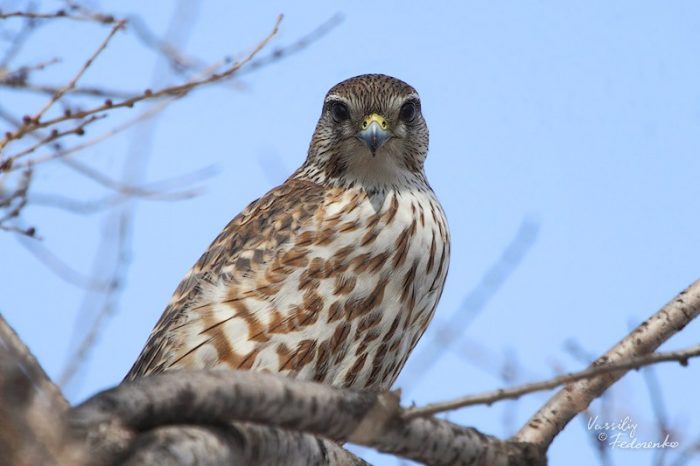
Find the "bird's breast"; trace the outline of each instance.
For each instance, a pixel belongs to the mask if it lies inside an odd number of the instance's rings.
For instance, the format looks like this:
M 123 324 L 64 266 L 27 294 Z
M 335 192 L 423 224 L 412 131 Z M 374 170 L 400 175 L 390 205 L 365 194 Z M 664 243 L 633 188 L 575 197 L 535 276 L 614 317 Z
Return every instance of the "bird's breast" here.
M 359 191 L 348 190 L 341 193 L 330 193 L 314 228 L 316 240 L 307 250 L 309 265 L 298 273 L 290 288 L 288 307 L 299 303 L 300 298 L 293 295 L 294 287 L 306 297 L 306 302 L 320 302 L 319 324 L 304 330 L 309 339 L 317 342 L 320 363 L 307 371 L 311 378 L 341 386 L 388 388 L 397 376 L 411 350 L 426 328 L 441 294 L 449 262 L 449 235 L 443 212 L 432 191 L 394 191 L 373 195 Z M 322 361 L 328 352 L 327 362 Z
M 347 387 L 385 389 L 390 387 L 431 318 L 441 294 L 449 262 L 449 235 L 443 211 L 430 189 L 391 191 L 372 195 L 358 189 L 328 190 L 313 218 L 273 255 L 257 262 L 252 251 L 244 275 L 236 270 L 238 260 L 224 272 L 235 279 L 223 280 L 206 294 L 205 302 L 190 311 L 197 328 L 188 332 L 187 348 L 199 348 L 179 360 L 178 365 L 194 367 L 226 367 L 279 372 L 293 377 Z

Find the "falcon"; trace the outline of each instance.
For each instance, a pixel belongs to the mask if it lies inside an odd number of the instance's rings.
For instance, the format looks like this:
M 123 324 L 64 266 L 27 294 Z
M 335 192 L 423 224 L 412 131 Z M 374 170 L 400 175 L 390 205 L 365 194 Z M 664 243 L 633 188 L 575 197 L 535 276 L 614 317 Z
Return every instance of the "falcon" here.
M 445 214 L 426 178 L 424 166 L 428 150 L 428 131 L 417 90 L 400 80 L 386 75 L 371 74 L 354 77 L 333 86 L 327 94 L 304 164 L 282 184 L 250 204 L 228 224 L 182 280 L 125 380 L 170 370 L 214 368 L 265 371 L 342 387 L 377 390 L 390 388 L 431 319 L 441 295 L 449 265 L 450 241 Z

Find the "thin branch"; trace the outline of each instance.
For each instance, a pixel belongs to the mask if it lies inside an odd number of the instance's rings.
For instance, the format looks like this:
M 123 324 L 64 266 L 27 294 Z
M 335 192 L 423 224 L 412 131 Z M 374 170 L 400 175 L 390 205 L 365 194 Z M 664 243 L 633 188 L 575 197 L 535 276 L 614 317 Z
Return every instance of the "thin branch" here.
M 663 343 L 683 328 L 700 314 L 700 279 L 681 293 L 659 311 L 640 325 L 591 365 L 594 367 L 619 362 L 652 353 Z M 625 374 L 625 369 L 605 373 L 593 378 L 580 380 L 567 385 L 549 400 L 513 438 L 520 441 L 538 444 L 547 448 L 556 436 L 576 415 L 582 411 L 596 398 Z
M 5 213 L 0 216 L 0 230 L 22 234 L 29 237 L 34 237 L 36 232 L 33 227 L 25 228 L 14 225 L 9 225 L 6 223 L 19 217 L 22 211 L 26 206 L 28 201 L 27 196 L 33 173 L 31 169 L 28 169 L 23 172 L 18 185 L 11 193 L 5 194 L 0 185 L 0 210 L 4 209 Z
M 31 238 L 35 237 L 36 232 L 34 227 L 22 227 L 15 225 L 10 225 L 0 224 L 0 230 L 11 233 L 15 233 L 23 235 Z
M 0 164 L 0 170 L 17 170 L 55 159 L 61 158 L 103 141 L 162 110 L 168 105 L 191 90 L 182 90 L 182 86 L 197 86 L 223 79 L 235 72 L 239 73 L 249 69 L 258 69 L 301 50 L 325 35 L 342 21 L 342 15 L 336 14 L 313 31 L 289 45 L 275 50 L 266 56 L 253 60 L 254 56 L 260 51 L 276 32 L 280 17 L 274 30 L 242 61 L 237 63 L 220 74 L 215 74 L 216 70 L 229 61 L 224 61 L 203 69 L 200 77 L 191 79 L 188 83 L 154 92 L 150 91 L 137 95 L 99 88 L 74 88 L 66 93 L 99 97 L 112 97 L 98 108 L 86 111 L 66 111 L 63 116 L 40 124 L 28 117 L 24 120 L 29 124 L 14 120 L 18 129 L 13 133 L 6 133 L 6 145 L 9 140 L 21 138 L 25 133 L 30 134 L 44 126 L 50 126 L 67 120 L 80 118 L 95 113 L 121 107 L 130 107 L 140 100 L 165 99 L 154 108 L 149 109 L 138 117 L 118 127 L 88 141 L 68 148 L 57 148 L 54 152 L 36 157 L 27 163 L 14 163 L 13 156 L 7 157 Z M 58 89 L 54 87 L 32 85 L 25 82 L 21 89 L 38 92 L 55 93 Z M 100 15 L 80 7 L 85 14 Z M 112 99 L 124 99 L 119 103 L 113 103 Z M 248 60 L 250 64 L 241 70 L 241 68 Z M 4 142 L 0 141 L 0 151 Z M 178 60 L 184 57 L 180 54 Z
M 628 359 L 596 366 L 592 366 L 582 371 L 561 375 L 548 380 L 526 384 L 516 387 L 501 389 L 480 394 L 467 396 L 445 402 L 433 403 L 422 407 L 409 409 L 403 414 L 407 419 L 424 416 L 429 416 L 442 412 L 480 404 L 485 404 L 489 405 L 495 402 L 510 399 L 516 399 L 523 395 L 540 391 L 552 389 L 565 384 L 585 379 L 590 379 L 601 375 L 624 370 L 637 369 L 644 366 L 671 361 L 678 362 L 683 366 L 687 365 L 689 359 L 700 356 L 700 344 L 686 349 L 675 351 L 653 353 L 635 357 Z
M 54 160 L 64 158 L 69 155 L 76 153 L 101 142 L 125 131 L 136 125 L 153 117 L 165 108 L 173 99 L 171 98 L 160 102 L 143 111 L 142 113 L 131 119 L 95 137 L 84 142 L 70 147 L 58 149 L 51 153 L 37 157 L 23 163 L 14 163 L 9 169 L 9 171 L 21 170 Z M 4 163 L 13 160 L 8 157 Z M 2 164 L 0 165 L 1 170 Z
M 59 63 L 61 59 L 55 58 L 49 60 L 40 62 L 30 65 L 24 65 L 13 71 L 7 70 L 4 66 L 0 65 L 0 84 L 8 87 L 23 86 L 27 84 L 27 80 L 31 72 L 44 70 L 48 66 Z
M 34 144 L 6 158 L 2 165 L 0 167 L 0 171 L 10 171 L 14 162 L 34 152 L 38 149 L 61 138 L 70 135 L 74 135 L 81 136 L 85 134 L 85 127 L 94 122 L 104 118 L 107 115 L 93 115 L 90 117 L 81 121 L 75 127 L 60 131 L 58 129 L 54 129 L 46 136 L 42 138 Z
M 95 87 L 76 87 L 66 93 L 75 96 L 83 96 L 100 98 L 123 99 L 127 99 L 133 97 L 136 93 L 111 89 L 107 89 Z M 7 78 L 0 81 L 0 85 L 4 85 L 11 89 L 15 90 L 31 92 L 43 94 L 54 94 L 60 90 L 58 87 L 49 85 L 29 83 L 30 82 L 12 80 L 12 75 Z
M 116 19 L 109 15 L 101 15 L 98 17 L 90 15 L 77 15 L 71 14 L 65 10 L 61 9 L 54 12 L 42 12 L 20 11 L 15 11 L 6 13 L 0 12 L 0 20 L 12 18 L 25 18 L 33 20 L 54 19 L 60 18 L 81 21 L 96 21 L 101 23 L 110 24 L 116 21 Z
M 344 16 L 340 13 L 336 13 L 309 33 L 301 37 L 290 44 L 273 50 L 271 53 L 251 61 L 250 65 L 240 74 L 248 73 L 256 70 L 294 54 L 306 48 L 311 44 L 317 41 L 326 35 L 338 26 L 344 20 Z
M 148 27 L 146 23 L 139 17 L 131 15 L 128 19 L 131 30 L 135 32 L 141 42 L 147 47 L 158 52 L 166 59 L 169 64 L 171 69 L 177 73 L 182 74 L 183 70 L 189 70 L 197 68 L 203 68 L 206 66 L 203 61 L 193 57 L 187 56 L 173 44 L 156 36 Z
M 29 186 L 31 182 L 33 171 L 28 170 L 23 173 L 18 186 L 9 195 L 0 190 L 0 209 L 5 209 L 9 210 L 6 214 L 0 217 L 0 224 L 19 215 L 21 211 L 26 205 L 26 198 Z M 14 206 L 12 204 L 17 201 Z
M 68 92 L 75 88 L 77 83 L 94 61 L 106 48 L 109 43 L 119 30 L 123 28 L 126 23 L 124 20 L 120 20 L 113 26 L 107 36 L 82 66 L 77 73 L 68 84 L 58 90 L 39 112 L 32 119 L 38 123 L 50 107 Z
M 260 41 L 248 55 L 222 72 L 194 79 L 182 84 L 166 87 L 156 91 L 147 90 L 142 94 L 117 102 L 106 102 L 102 105 L 90 109 L 73 112 L 66 112 L 62 115 L 54 118 L 42 121 L 36 117 L 30 118 L 25 125 L 13 132 L 8 132 L 0 142 L 0 152 L 10 141 L 18 139 L 30 132 L 56 124 L 67 120 L 84 118 L 91 115 L 113 109 L 126 107 L 131 108 L 135 104 L 141 101 L 164 97 L 172 97 L 179 98 L 183 97 L 193 90 L 204 85 L 221 81 L 230 77 L 247 64 L 264 48 L 277 33 L 282 19 L 280 14 L 272 30 L 264 39 Z M 124 24 L 120 21 L 119 25 Z

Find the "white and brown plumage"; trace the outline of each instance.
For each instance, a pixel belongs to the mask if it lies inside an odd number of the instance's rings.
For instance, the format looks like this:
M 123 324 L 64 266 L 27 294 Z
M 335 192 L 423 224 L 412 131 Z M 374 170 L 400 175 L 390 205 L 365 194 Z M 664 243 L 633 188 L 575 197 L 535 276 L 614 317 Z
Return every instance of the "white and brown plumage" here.
M 329 91 L 304 164 L 283 184 L 252 203 L 229 223 L 181 282 L 126 379 L 173 369 L 216 368 L 263 370 L 344 387 L 386 389 L 391 386 L 430 320 L 441 295 L 449 264 L 449 235 L 444 213 L 426 179 L 423 167 L 428 148 L 428 132 L 416 90 L 398 79 L 382 75 L 363 75 L 341 82 Z

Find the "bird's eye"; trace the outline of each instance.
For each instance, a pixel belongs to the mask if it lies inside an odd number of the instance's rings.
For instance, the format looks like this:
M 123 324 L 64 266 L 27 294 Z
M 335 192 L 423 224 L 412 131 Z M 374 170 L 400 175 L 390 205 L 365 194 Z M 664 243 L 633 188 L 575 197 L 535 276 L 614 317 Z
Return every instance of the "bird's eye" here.
M 410 101 L 403 104 L 400 110 L 399 117 L 402 121 L 409 122 L 413 121 L 416 115 L 417 111 L 415 102 Z
M 335 122 L 339 123 L 348 119 L 349 119 L 350 115 L 347 105 L 341 102 L 333 102 L 330 109 L 333 118 Z

